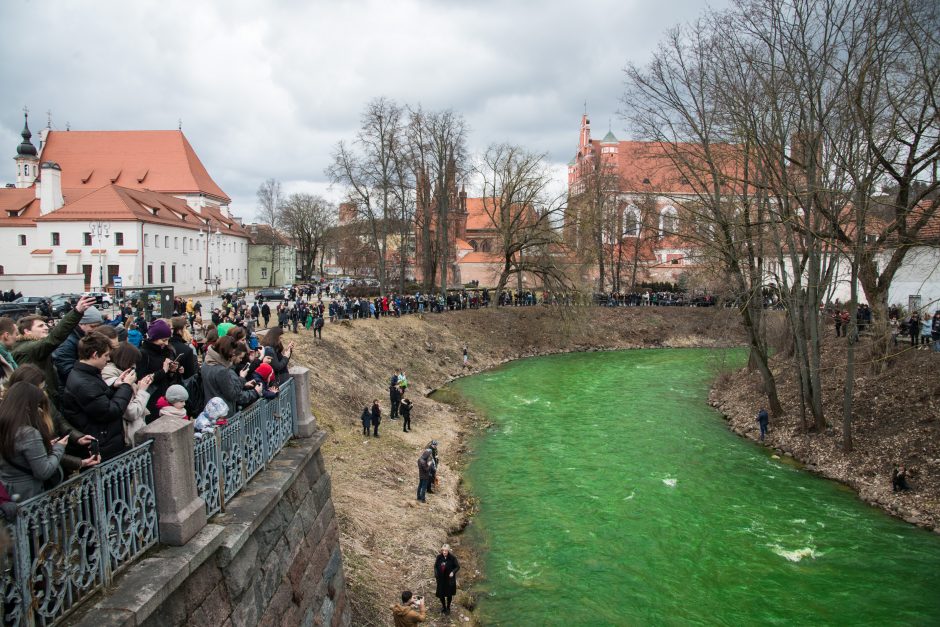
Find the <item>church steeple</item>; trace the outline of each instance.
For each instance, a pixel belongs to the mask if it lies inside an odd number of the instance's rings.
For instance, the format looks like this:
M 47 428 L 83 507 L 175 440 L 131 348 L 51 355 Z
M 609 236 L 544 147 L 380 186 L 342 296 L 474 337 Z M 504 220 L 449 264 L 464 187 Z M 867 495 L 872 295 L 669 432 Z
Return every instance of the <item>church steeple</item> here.
M 24 128 L 21 134 L 23 140 L 17 149 L 17 155 L 22 156 L 30 156 L 37 157 L 38 153 L 35 147 L 31 142 L 32 135 L 28 126 L 28 111 L 24 110 Z
M 29 129 L 28 124 L 28 110 L 24 108 L 24 128 L 21 134 L 22 141 L 17 148 L 17 153 L 14 159 L 16 163 L 16 181 L 15 186 L 18 188 L 28 188 L 34 183 L 38 175 L 38 151 L 31 141 L 32 134 Z

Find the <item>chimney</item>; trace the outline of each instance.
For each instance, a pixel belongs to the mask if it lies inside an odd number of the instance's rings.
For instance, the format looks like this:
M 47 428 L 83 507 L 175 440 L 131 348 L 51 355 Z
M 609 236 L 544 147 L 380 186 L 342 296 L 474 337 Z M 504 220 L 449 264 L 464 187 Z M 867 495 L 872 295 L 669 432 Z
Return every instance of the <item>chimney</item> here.
M 61 168 L 57 163 L 51 162 L 43 162 L 40 167 L 40 181 L 39 185 L 40 207 L 40 211 L 41 215 L 46 215 L 58 209 L 64 205 L 64 199 L 62 194 L 61 179 Z

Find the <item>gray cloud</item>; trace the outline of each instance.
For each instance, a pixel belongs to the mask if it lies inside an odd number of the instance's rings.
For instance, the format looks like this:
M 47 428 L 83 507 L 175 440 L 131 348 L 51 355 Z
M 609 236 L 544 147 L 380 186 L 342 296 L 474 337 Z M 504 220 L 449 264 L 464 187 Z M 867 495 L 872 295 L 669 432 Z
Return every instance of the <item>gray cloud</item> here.
M 643 62 L 668 26 L 694 18 L 704 6 L 698 0 L 677 0 L 667 3 L 616 0 L 467 2 L 422 0 L 334 2 L 219 0 L 213 2 L 92 0 L 77 2 L 36 1 L 4 2 L 0 8 L 0 85 L 0 143 L 12 158 L 22 123 L 21 106 L 30 106 L 33 132 L 45 125 L 47 109 L 53 110 L 53 128 L 96 129 L 168 129 L 182 120 L 184 132 L 217 182 L 233 197 L 235 212 L 250 219 L 255 215 L 254 189 L 268 176 L 283 180 L 287 191 L 311 191 L 337 197 L 340 192 L 329 189 L 323 171 L 335 142 L 354 135 L 363 105 L 381 94 L 401 103 L 462 111 L 471 127 L 470 148 L 477 153 L 493 142 L 511 141 L 548 154 L 561 176 L 576 147 L 579 119 L 586 99 L 596 132 L 606 132 L 609 118 L 616 134 L 627 136 L 616 113 L 622 86 L 622 68 L 627 61 Z M 10 182 L 14 175 L 12 160 L 0 178 Z

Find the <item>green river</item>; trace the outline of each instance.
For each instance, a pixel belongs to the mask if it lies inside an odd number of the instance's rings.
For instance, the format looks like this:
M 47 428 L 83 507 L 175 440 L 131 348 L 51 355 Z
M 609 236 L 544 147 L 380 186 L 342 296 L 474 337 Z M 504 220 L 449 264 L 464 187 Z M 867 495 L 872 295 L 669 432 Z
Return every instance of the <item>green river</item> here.
M 471 492 L 479 498 L 480 512 L 468 529 L 470 545 L 482 555 L 486 580 L 477 587 L 479 616 L 486 625 L 940 625 L 940 537 L 896 520 L 858 500 L 850 490 L 774 458 L 768 450 L 735 436 L 706 402 L 707 386 L 714 374 L 716 350 L 645 350 L 556 356 L 524 360 L 450 384 L 442 396 L 457 395 L 495 423 L 490 432 L 476 439 L 467 478 Z M 744 352 L 732 350 L 725 358 L 743 363 Z

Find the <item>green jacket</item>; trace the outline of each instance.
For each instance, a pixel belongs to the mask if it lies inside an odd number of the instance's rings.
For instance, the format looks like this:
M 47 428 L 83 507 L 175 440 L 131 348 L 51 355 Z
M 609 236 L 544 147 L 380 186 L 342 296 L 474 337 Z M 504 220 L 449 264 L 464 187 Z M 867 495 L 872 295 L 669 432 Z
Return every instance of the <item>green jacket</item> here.
M 83 314 L 74 309 L 63 317 L 44 339 L 38 340 L 22 338 L 18 339 L 11 352 L 19 365 L 30 363 L 41 369 L 45 375 L 46 391 L 53 405 L 58 409 L 59 403 L 59 382 L 57 373 L 51 358 L 52 354 L 69 336 L 74 329 L 78 326 Z

